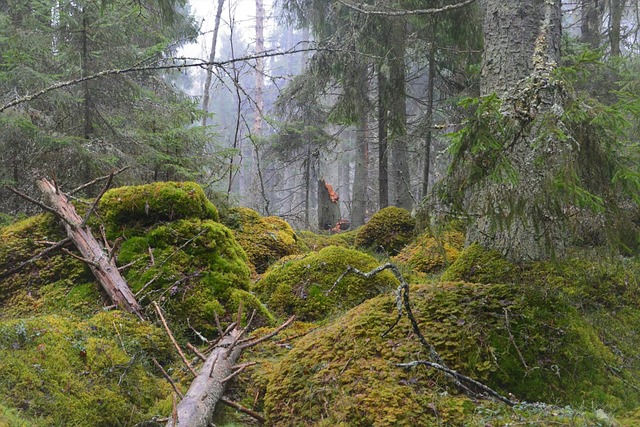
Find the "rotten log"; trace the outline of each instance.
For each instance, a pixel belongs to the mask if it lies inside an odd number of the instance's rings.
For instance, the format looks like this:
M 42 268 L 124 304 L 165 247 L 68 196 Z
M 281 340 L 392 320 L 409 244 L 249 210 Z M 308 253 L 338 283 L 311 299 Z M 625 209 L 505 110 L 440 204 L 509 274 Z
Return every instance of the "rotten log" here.
M 143 320 L 142 309 L 134 295 L 121 275 L 113 259 L 103 250 L 102 245 L 98 242 L 85 224 L 86 220 L 80 217 L 73 206 L 68 200 L 64 193 L 60 192 L 54 183 L 46 179 L 42 179 L 37 182 L 38 187 L 44 194 L 50 205 L 50 209 L 57 216 L 62 219 L 67 235 L 71 239 L 95 277 L 107 294 L 112 302 L 126 311 L 135 314 Z

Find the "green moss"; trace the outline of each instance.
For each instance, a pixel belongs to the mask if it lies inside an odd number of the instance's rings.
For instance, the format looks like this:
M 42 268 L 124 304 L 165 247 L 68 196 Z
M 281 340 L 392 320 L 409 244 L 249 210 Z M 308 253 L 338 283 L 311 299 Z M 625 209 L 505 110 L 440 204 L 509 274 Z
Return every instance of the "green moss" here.
M 464 235 L 459 232 L 445 232 L 441 238 L 434 237 L 428 233 L 423 234 L 416 239 L 416 241 L 405 247 L 397 256 L 393 258 L 394 262 L 405 265 L 415 271 L 426 273 L 431 273 L 443 268 L 452 263 L 457 259 L 464 245 Z
M 338 247 L 328 247 L 317 253 L 311 253 L 301 258 L 278 263 L 271 267 L 255 285 L 255 290 L 262 301 L 266 302 L 269 309 L 280 315 L 296 314 L 301 320 L 314 320 L 321 319 L 329 315 L 342 312 L 360 303 L 366 299 L 397 286 L 398 282 L 388 271 L 368 281 L 354 274 L 346 275 L 334 288 L 333 285 L 340 275 L 346 271 L 347 265 L 364 271 L 369 271 L 378 265 L 377 261 L 369 255 L 355 250 Z
M 29 427 L 33 424 L 26 420 L 16 411 L 5 406 L 0 403 L 0 427 Z
M 297 234 L 306 245 L 310 251 L 319 251 L 324 248 L 330 246 L 337 246 L 349 248 L 354 247 L 357 230 L 350 231 L 332 234 L 318 234 L 311 231 L 298 231 Z
M 605 408 L 616 411 L 634 408 L 640 403 L 638 368 L 614 374 L 610 368 L 621 362 L 621 357 L 603 343 L 597 330 L 560 296 L 534 286 L 445 283 L 413 287 L 411 293 L 414 313 L 427 340 L 435 346 L 447 365 L 506 394 L 512 392 L 518 399 Z M 388 336 L 381 336 L 395 320 L 395 299 L 385 294 L 367 301 L 327 326 L 300 339 L 292 350 L 278 364 L 268 384 L 265 400 L 265 411 L 272 425 L 414 426 L 419 425 L 503 425 L 514 421 L 573 422 L 577 425 L 595 425 L 594 415 L 551 409 L 541 412 L 539 407 L 520 407 L 513 411 L 489 402 L 473 402 L 457 392 L 442 374 L 421 367 L 409 370 L 398 368 L 393 364 L 428 358 L 405 317 Z
M 256 212 L 248 208 L 232 208 L 223 220 L 226 225 L 232 228 L 239 243 L 247 253 L 249 260 L 254 267 L 257 273 L 263 273 L 272 263 L 285 256 L 300 253 L 300 246 L 298 238 L 289 224 L 280 218 L 274 216 L 268 217 L 262 217 Z
M 101 200 L 99 211 L 102 218 L 105 222 L 110 235 L 118 235 L 123 233 L 123 229 L 128 229 L 148 226 L 156 223 L 189 218 L 219 220 L 218 212 L 216 208 L 206 197 L 202 189 L 198 184 L 191 182 L 158 182 L 150 184 L 117 188 L 107 191 Z
M 150 374 L 149 363 L 152 356 L 163 362 L 171 360 L 172 349 L 164 331 L 120 312 L 115 311 L 102 313 L 86 321 L 73 317 L 48 316 L 0 322 L 0 394 L 10 407 L 17 408 L 26 416 L 37 421 L 38 425 L 60 426 L 65 425 L 99 426 L 132 425 L 162 414 L 153 412 L 154 405 L 172 394 L 171 386 L 159 375 Z
M 465 281 L 477 283 L 507 283 L 512 281 L 518 271 L 518 267 L 507 261 L 496 251 L 487 250 L 477 244 L 472 244 L 461 253 L 449 268 L 442 275 L 442 281 Z
M 378 212 L 363 226 L 358 229 L 354 245 L 372 249 L 376 251 L 383 251 L 391 255 L 395 255 L 414 238 L 415 220 L 407 210 L 392 206 L 383 209 Z

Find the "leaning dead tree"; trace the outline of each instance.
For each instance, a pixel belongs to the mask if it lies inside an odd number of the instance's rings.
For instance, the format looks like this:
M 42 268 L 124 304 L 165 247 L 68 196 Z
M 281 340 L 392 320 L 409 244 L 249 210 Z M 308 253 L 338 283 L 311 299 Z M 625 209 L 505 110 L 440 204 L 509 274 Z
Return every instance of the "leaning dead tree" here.
M 59 188 L 55 182 L 44 178 L 37 181 L 38 188 L 42 191 L 48 204 L 42 203 L 14 189 L 10 189 L 15 193 L 50 212 L 62 221 L 68 237 L 63 242 L 71 241 L 80 253 L 81 257 L 66 251 L 71 256 L 78 258 L 87 265 L 108 296 L 112 303 L 120 307 L 127 312 L 134 314 L 143 319 L 141 307 L 119 271 L 112 254 L 106 252 L 93 235 L 87 223 L 90 216 L 96 208 L 102 196 L 110 186 L 114 173 L 104 178 L 108 181 L 83 218 L 77 212 L 75 208 L 69 201 L 67 197 Z M 63 246 L 59 244 L 54 247 Z

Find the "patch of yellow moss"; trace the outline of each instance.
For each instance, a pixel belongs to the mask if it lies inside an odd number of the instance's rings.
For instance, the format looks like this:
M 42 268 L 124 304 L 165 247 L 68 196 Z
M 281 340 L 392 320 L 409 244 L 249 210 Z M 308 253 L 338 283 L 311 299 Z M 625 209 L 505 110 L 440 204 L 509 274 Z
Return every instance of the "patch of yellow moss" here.
M 299 259 L 295 259 L 276 264 L 269 269 L 255 285 L 254 290 L 273 312 L 283 316 L 295 314 L 302 320 L 310 321 L 322 319 L 332 314 L 339 313 L 351 308 L 367 299 L 396 287 L 398 282 L 389 271 L 368 280 L 354 274 L 348 274 L 334 287 L 335 282 L 346 270 L 350 266 L 366 272 L 378 266 L 377 261 L 371 256 L 352 249 L 332 246 L 323 249 L 317 253 L 311 253 Z
M 289 224 L 282 219 L 274 216 L 263 217 L 252 209 L 241 207 L 230 209 L 223 222 L 233 230 L 237 240 L 246 252 L 250 263 L 254 266 L 257 273 L 263 273 L 272 263 L 285 256 L 300 253 L 300 247 L 297 236 Z
M 377 252 L 384 252 L 390 255 L 396 255 L 414 238 L 415 220 L 407 210 L 397 207 L 391 206 L 385 208 L 374 214 L 370 220 L 363 226 L 359 228 L 356 235 L 355 244 L 357 246 L 371 249 Z
M 425 233 L 418 237 L 415 241 L 404 248 L 397 256 L 393 257 L 393 261 L 405 265 L 415 271 L 425 273 L 431 273 L 441 269 L 454 262 L 458 257 L 464 245 L 464 235 L 459 232 L 445 232 L 442 237 L 435 237 L 428 233 Z
M 106 192 L 100 201 L 99 212 L 109 231 L 112 236 L 123 234 L 127 235 L 126 230 L 134 232 L 136 228 L 149 226 L 157 223 L 189 218 L 219 221 L 218 210 L 207 198 L 201 187 L 193 182 L 158 182 L 144 185 L 123 187 L 112 189 Z
M 340 425 L 357 426 L 503 425 L 514 422 L 546 424 L 570 422 L 574 425 L 599 425 L 596 413 L 582 413 L 567 409 L 522 406 L 512 410 L 505 406 L 488 402 L 474 402 L 461 395 L 441 373 L 422 367 L 407 369 L 398 368 L 393 364 L 428 359 L 428 352 L 419 345 L 408 321 L 405 317 L 389 335 L 381 337 L 396 318 L 395 298 L 387 294 L 367 301 L 326 326 L 300 339 L 293 348 L 278 364 L 268 384 L 265 399 L 265 412 L 271 425 L 320 426 Z M 604 409 L 620 413 L 638 406 L 640 399 L 637 363 L 615 373 L 611 368 L 620 366 L 624 358 L 600 338 L 601 331 L 587 320 L 559 294 L 552 294 L 536 286 L 444 283 L 412 287 L 411 296 L 414 314 L 428 342 L 435 346 L 447 365 L 506 394 L 510 392 L 517 398 L 528 401 L 542 401 Z M 638 350 L 624 356 L 636 358 Z
M 103 313 L 86 320 L 69 316 L 48 316 L 0 321 L 0 395 L 5 403 L 18 410 L 37 425 L 61 426 L 66 425 L 93 426 L 132 425 L 169 413 L 160 409 L 171 397 L 172 389 L 159 373 L 152 372 L 150 360 L 154 357 L 165 364 L 171 360 L 173 350 L 165 332 L 148 323 L 141 323 L 135 318 L 117 311 Z

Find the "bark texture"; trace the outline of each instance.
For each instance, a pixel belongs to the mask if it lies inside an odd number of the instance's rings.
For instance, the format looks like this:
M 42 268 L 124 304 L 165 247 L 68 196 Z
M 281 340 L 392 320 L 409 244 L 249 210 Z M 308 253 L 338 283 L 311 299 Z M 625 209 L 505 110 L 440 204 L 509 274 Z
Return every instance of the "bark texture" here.
M 328 184 L 323 180 L 318 180 L 318 225 L 321 230 L 329 230 L 335 226 L 341 218 L 338 200 L 336 195 Z
M 225 385 L 223 380 L 231 374 L 236 363 L 243 350 L 242 346 L 235 346 L 229 349 L 230 345 L 236 341 L 241 331 L 235 328 L 231 333 L 227 335 L 209 355 L 204 363 L 197 376 L 193 381 L 187 392 L 177 406 L 177 421 L 174 425 L 173 420 L 169 420 L 166 427 L 208 427 L 217 403 L 223 396 Z
M 509 1 L 491 0 L 486 2 L 485 31 L 485 54 L 481 88 L 483 96 L 496 92 L 502 101 L 501 114 L 512 120 L 518 130 L 514 133 L 513 140 L 503 141 L 503 154 L 515 173 L 516 180 L 496 180 L 487 176 L 467 193 L 467 210 L 474 219 L 468 230 L 468 243 L 477 242 L 486 247 L 499 250 L 510 259 L 517 260 L 543 259 L 562 254 L 565 242 L 563 218 L 550 192 L 554 178 L 571 158 L 571 147 L 544 130 L 552 119 L 557 125 L 562 108 L 562 89 L 555 83 L 551 74 L 559 60 L 560 28 L 560 0 Z M 495 137 L 505 139 L 496 128 Z
M 47 198 L 51 206 L 64 221 L 64 225 L 68 236 L 73 242 L 84 259 L 88 261 L 88 265 L 94 275 L 113 303 L 127 311 L 137 315 L 142 318 L 142 309 L 119 271 L 112 258 L 103 250 L 103 246 L 97 241 L 87 226 L 83 226 L 83 220 L 77 213 L 73 205 L 69 203 L 65 195 L 51 182 L 45 179 L 40 179 L 37 184 L 39 188 Z

